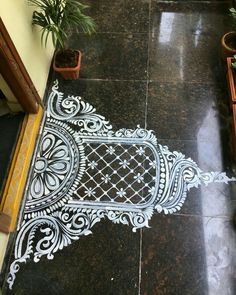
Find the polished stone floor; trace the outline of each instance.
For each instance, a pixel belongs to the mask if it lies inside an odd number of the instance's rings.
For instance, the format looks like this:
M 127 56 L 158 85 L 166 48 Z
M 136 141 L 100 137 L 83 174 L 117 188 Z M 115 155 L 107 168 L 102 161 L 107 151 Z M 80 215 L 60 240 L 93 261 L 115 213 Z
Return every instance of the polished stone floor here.
M 12 114 L 8 113 L 3 115 L 4 116 L 0 116 L 0 168 L 0 195 L 3 195 L 2 194 L 4 187 L 5 182 L 10 168 L 10 164 L 14 153 L 15 147 L 24 117 L 24 114 L 20 112 L 21 113 Z M 0 197 L 0 202 L 1 200 L 1 196 Z
M 178 151 L 191 158 L 205 171 L 225 171 L 230 178 L 236 175 L 236 169 L 232 151 L 231 134 L 231 113 L 229 108 L 224 64 L 220 60 L 219 43 L 221 35 L 232 28 L 232 20 L 228 14 L 229 3 L 225 1 L 192 1 L 119 0 L 112 2 L 107 0 L 87 1 L 91 5 L 90 12 L 98 24 L 97 32 L 93 37 L 71 34 L 69 45 L 76 48 L 80 48 L 83 53 L 81 79 L 77 81 L 64 81 L 53 73 L 49 79 L 48 88 L 49 94 L 55 78 L 59 80 L 60 90 L 67 95 L 78 95 L 95 107 L 97 111 L 112 123 L 114 130 L 125 128 L 135 129 L 139 124 L 141 128 L 154 130 L 159 143 L 168 146 L 171 151 Z M 144 228 L 132 233 L 132 227 L 113 223 L 106 218 L 94 226 L 92 235 L 84 236 L 56 254 L 52 261 L 43 256 L 37 264 L 32 259 L 21 265 L 12 289 L 9 290 L 6 280 L 10 265 L 14 258 L 14 234 L 5 261 L 5 271 L 2 275 L 3 294 L 38 294 L 124 295 L 128 294 L 137 295 L 234 295 L 236 291 L 236 237 L 233 219 L 236 208 L 236 186 L 234 182 L 227 183 L 215 183 L 191 189 L 181 210 L 170 215 L 155 212 L 149 222 L 150 228 Z

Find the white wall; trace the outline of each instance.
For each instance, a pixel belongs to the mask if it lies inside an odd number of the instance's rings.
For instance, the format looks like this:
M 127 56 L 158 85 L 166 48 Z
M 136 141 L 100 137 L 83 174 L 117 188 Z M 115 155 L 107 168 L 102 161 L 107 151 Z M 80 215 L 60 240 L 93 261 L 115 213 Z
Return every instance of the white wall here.
M 54 49 L 51 42 L 48 42 L 47 48 L 42 47 L 40 41 L 40 35 L 39 30 L 31 25 L 33 7 L 29 7 L 26 0 L 0 0 L 0 15 L 17 50 L 33 82 L 41 98 L 43 98 L 52 57 Z M 0 233 L 0 269 L 8 240 L 8 235 Z
M 0 273 L 1 271 L 3 262 L 5 253 L 6 251 L 8 241 L 9 237 L 9 235 L 0 232 Z
M 50 39 L 48 43 L 47 48 L 41 46 L 40 38 L 41 36 L 38 28 L 31 26 L 32 18 L 32 12 L 35 8 L 28 5 L 26 0 L 0 0 L 0 15 L 7 29 L 10 36 L 13 41 L 22 60 L 38 92 L 42 99 L 44 93 L 50 65 L 54 49 Z
M 18 102 L 16 98 L 12 92 L 8 85 L 0 73 L 0 88 L 3 93 L 4 94 L 6 98 L 6 102 L 8 106 L 12 112 L 17 112 L 22 111 L 22 108 Z

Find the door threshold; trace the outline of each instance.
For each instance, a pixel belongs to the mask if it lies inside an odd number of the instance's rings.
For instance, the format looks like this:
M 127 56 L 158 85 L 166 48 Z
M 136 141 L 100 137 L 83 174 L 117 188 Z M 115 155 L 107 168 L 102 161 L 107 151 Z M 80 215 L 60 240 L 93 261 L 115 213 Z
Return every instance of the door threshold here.
M 0 212 L 3 213 L 0 217 L 0 232 L 10 233 L 15 230 L 20 206 L 26 183 L 31 161 L 34 152 L 36 140 L 37 138 L 43 115 L 44 110 L 40 107 L 37 114 L 26 114 L 22 124 L 21 130 L 18 139 L 16 146 L 5 186 L 3 193 L 2 200 L 0 206 Z M 1 220 L 1 216 L 8 216 L 8 222 L 7 227 L 5 220 Z

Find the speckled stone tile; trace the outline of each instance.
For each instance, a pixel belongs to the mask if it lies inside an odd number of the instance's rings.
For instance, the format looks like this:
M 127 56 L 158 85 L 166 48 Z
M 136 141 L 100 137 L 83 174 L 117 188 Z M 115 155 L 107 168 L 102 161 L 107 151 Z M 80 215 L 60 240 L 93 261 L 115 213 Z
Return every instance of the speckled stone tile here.
M 0 116 L 0 136 L 1 140 L 0 149 L 0 168 L 1 166 L 0 173 L 0 196 L 4 188 L 4 184 L 7 177 L 8 171 L 10 167 L 11 160 L 14 153 L 15 143 L 16 145 L 17 140 L 25 114 L 20 112 L 20 113 L 13 115 L 15 114 L 6 114 L 2 116 Z M 0 204 L 1 202 L 1 195 L 0 197 Z
M 97 79 L 108 79 L 131 80 L 145 80 L 147 77 L 148 44 L 148 34 L 135 34 L 131 33 L 123 34 L 106 34 L 98 33 L 89 37 L 82 34 L 73 34 L 70 39 L 69 46 L 76 49 L 80 49 L 82 53 L 81 71 L 80 78 Z
M 201 12 L 206 11 L 209 13 L 213 12 L 218 11 L 223 7 L 227 7 L 232 6 L 232 1 L 230 0 L 151 0 L 152 5 L 156 5 L 158 4 L 163 10 L 163 8 L 176 7 L 176 11 L 178 9 L 184 10 L 193 9 L 193 6 L 197 6 L 200 10 Z
M 235 253 L 235 233 L 232 226 L 232 220 L 220 218 L 204 218 L 189 216 L 160 216 L 154 216 L 151 222 L 151 229 L 143 229 L 142 256 L 142 271 L 141 290 L 140 294 L 147 295 L 190 295 L 203 295 L 212 294 L 217 295 L 228 294 L 233 295 L 235 290 Z
M 68 81 L 64 81 L 55 74 L 54 79 L 58 78 L 61 86 L 61 91 L 65 93 L 65 95 L 74 95 L 81 96 L 84 101 L 86 101 L 95 107 L 98 113 L 105 117 L 112 124 L 114 131 L 124 127 L 135 129 L 139 123 L 139 125 L 144 128 L 145 124 L 146 93 L 146 82 L 136 81 L 110 81 L 88 80 Z
M 227 10 L 221 8 L 216 11 L 212 10 L 212 6 L 201 13 L 201 8 L 198 3 L 192 4 L 187 8 L 186 4 L 181 5 L 173 3 L 164 9 L 161 4 L 153 3 L 152 8 L 152 34 L 150 40 L 150 79 L 163 82 L 183 82 L 181 81 L 213 83 L 217 84 L 221 82 L 223 75 L 220 65 L 220 40 L 223 34 L 232 29 L 233 18 L 227 15 Z
M 22 270 L 17 278 L 12 291 L 5 289 L 4 295 L 9 294 L 34 295 L 48 294 L 59 295 L 65 294 L 72 295 L 95 295 L 99 294 L 110 295 L 138 295 L 139 269 L 139 252 L 140 246 L 139 242 L 140 236 L 140 231 L 134 234 L 130 227 L 125 226 L 115 225 L 110 222 L 105 221 L 96 225 L 93 230 L 93 234 L 82 238 L 78 241 L 73 242 L 70 246 L 58 252 L 53 260 L 49 260 L 44 256 L 39 263 L 30 262 L 21 266 Z
M 221 144 L 220 139 L 220 133 L 219 129 L 222 124 L 220 112 L 217 103 L 227 101 L 228 97 L 226 89 L 216 87 L 202 83 L 195 84 L 189 83 L 163 83 L 151 82 L 149 85 L 148 105 L 147 118 L 147 128 L 155 131 L 158 139 L 173 139 L 196 140 L 203 140 L 207 142 L 214 142 L 214 144 Z M 227 114 L 225 114 L 224 122 L 230 120 Z
M 83 2 L 91 7 L 87 11 L 88 15 L 94 18 L 97 25 L 97 32 L 126 32 L 143 33 L 147 33 L 149 29 L 149 0 L 120 0 L 111 2 L 110 0 L 96 0 L 98 1 L 91 0 L 87 0 Z

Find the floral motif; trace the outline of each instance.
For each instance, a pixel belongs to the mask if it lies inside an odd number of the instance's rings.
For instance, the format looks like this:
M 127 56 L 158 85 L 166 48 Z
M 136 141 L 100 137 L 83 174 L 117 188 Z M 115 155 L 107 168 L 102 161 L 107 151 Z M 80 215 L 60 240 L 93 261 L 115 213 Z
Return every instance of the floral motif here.
M 116 191 L 117 196 L 119 197 L 123 197 L 127 194 L 126 193 L 122 187 L 117 193 Z
M 129 164 L 130 165 L 129 161 L 125 159 L 125 160 L 119 162 L 119 163 L 122 167 L 124 169 L 128 168 Z
M 109 146 L 106 151 L 108 153 L 111 155 L 113 155 L 115 153 L 115 149 L 111 146 Z
M 133 177 L 136 181 L 137 180 L 138 183 L 141 183 L 142 182 L 144 178 L 143 179 L 143 175 L 140 174 L 142 173 L 139 173 Z
M 107 183 L 111 180 L 111 177 L 107 174 L 105 174 L 102 178 L 101 176 L 101 180 L 105 182 L 104 183 L 108 184 Z
M 70 164 L 70 159 L 68 149 L 66 145 L 62 143 L 61 139 L 57 138 L 53 134 L 48 134 L 43 138 L 42 145 L 39 155 L 35 163 L 35 174 L 31 184 L 30 193 L 29 199 L 35 198 L 38 199 L 49 194 L 57 189 L 65 178 L 69 170 Z
M 142 147 L 141 147 L 137 149 L 136 152 L 137 154 L 141 156 L 141 155 L 145 154 L 145 149 Z
M 94 161 L 92 161 L 88 164 L 88 168 L 89 166 L 92 170 L 96 168 L 98 164 L 97 163 L 97 162 L 93 160 Z
M 93 188 L 89 187 L 86 191 L 85 189 L 85 195 L 86 193 L 89 197 L 94 196 L 95 196 L 96 193 Z

